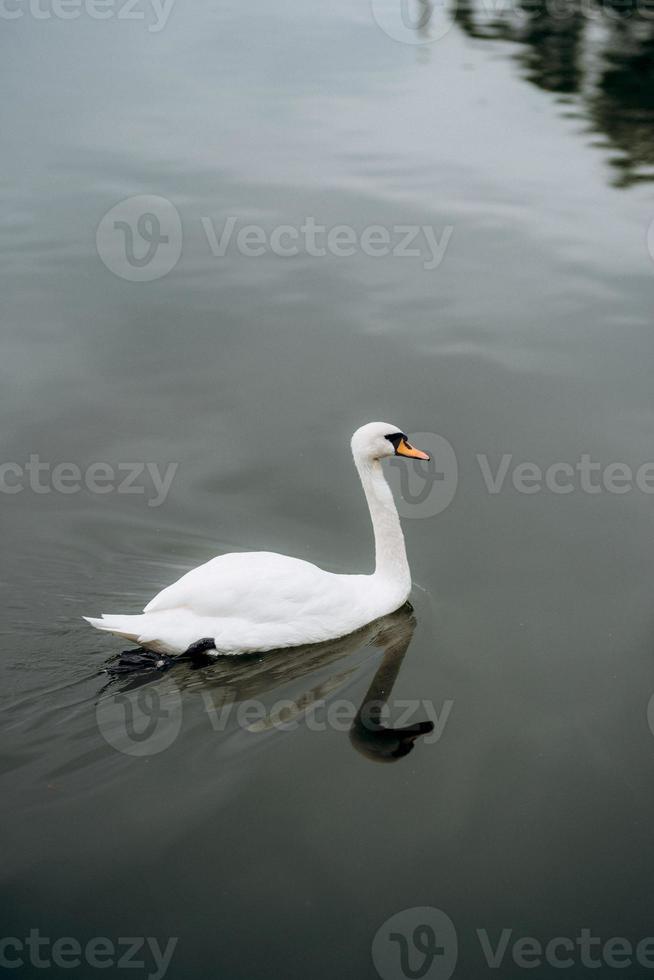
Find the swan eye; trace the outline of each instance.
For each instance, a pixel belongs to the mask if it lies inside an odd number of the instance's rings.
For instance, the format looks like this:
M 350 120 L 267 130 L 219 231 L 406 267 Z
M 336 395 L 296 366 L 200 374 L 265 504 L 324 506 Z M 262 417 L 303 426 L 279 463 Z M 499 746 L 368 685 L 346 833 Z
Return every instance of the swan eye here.
M 398 447 L 402 441 L 408 442 L 408 439 L 405 433 L 400 432 L 388 434 L 384 437 L 390 442 L 391 442 L 396 452 Z

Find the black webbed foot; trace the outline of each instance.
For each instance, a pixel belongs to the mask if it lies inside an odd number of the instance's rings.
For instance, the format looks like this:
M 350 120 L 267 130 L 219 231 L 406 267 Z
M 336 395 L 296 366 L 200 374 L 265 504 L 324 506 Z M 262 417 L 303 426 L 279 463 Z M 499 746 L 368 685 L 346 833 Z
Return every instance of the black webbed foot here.
M 152 670 L 163 671 L 169 668 L 175 662 L 175 658 L 165 654 L 160 654 L 140 648 L 123 651 L 114 662 L 103 668 L 106 673 L 113 676 L 144 670 Z

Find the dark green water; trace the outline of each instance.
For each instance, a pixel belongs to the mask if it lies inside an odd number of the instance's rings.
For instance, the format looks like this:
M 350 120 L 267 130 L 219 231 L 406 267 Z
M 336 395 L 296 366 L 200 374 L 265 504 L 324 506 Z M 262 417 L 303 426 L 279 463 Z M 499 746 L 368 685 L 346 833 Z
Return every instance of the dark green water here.
M 618 967 L 600 945 L 596 969 L 581 961 L 525 969 L 511 945 L 522 937 L 622 937 L 635 946 L 654 932 L 651 901 L 654 747 L 647 709 L 654 690 L 654 496 L 642 466 L 654 460 L 652 193 L 654 174 L 654 17 L 615 7 L 561 5 L 556 16 L 531 5 L 510 14 L 462 5 L 432 22 L 450 29 L 429 44 L 432 21 L 401 44 L 378 26 L 398 18 L 387 2 L 325 3 L 176 0 L 163 27 L 143 1 L 144 19 L 38 16 L 32 10 L 2 22 L 1 360 L 3 519 L 0 688 L 3 837 L 1 938 L 71 937 L 83 946 L 94 937 L 178 938 L 166 976 L 175 980 L 376 977 L 372 939 L 391 915 L 425 905 L 445 912 L 459 937 L 455 978 L 614 975 Z M 185 665 L 140 686 L 131 678 L 109 686 L 98 670 L 122 645 L 87 628 L 81 615 L 134 611 L 186 569 L 226 550 L 265 549 L 294 554 L 338 571 L 369 571 L 373 554 L 368 519 L 347 444 L 354 428 L 375 418 L 448 440 L 458 463 L 458 486 L 449 507 L 415 499 L 415 471 L 403 511 L 416 609 L 343 644 L 197 669 Z M 236 229 L 348 225 L 359 239 L 366 227 L 426 226 L 445 248 L 437 263 L 420 233 L 417 256 L 354 254 L 242 254 L 232 239 L 222 258 L 210 249 L 231 216 Z M 394 737 L 316 720 L 338 701 L 357 709 L 390 685 L 391 724 L 439 718 L 443 728 L 395 753 Z M 105 492 L 55 490 L 53 468 L 148 463 L 175 475 L 161 503 L 146 470 L 127 493 L 105 479 Z M 4 947 L 7 976 L 153 976 L 152 957 L 131 972 L 117 964 L 39 967 L 20 946 Z M 129 264 L 126 229 L 95 235 L 103 216 L 121 200 L 154 194 L 174 209 L 147 219 Z M 571 492 L 521 484 L 516 465 L 572 466 Z M 283 700 L 294 725 L 243 724 L 238 704 Z M 146 248 L 163 234 L 180 256 L 166 275 L 142 282 Z M 403 980 L 421 970 L 418 946 L 406 972 L 397 940 L 388 940 L 381 980 Z M 513 932 L 500 968 L 487 965 L 478 929 L 496 946 L 504 928 Z M 423 974 L 429 980 L 449 980 L 454 963 L 451 944 Z M 504 453 L 511 456 L 500 492 L 489 493 L 478 456 L 496 473 Z M 647 977 L 651 967 L 633 956 L 622 977 Z M 574 468 L 586 453 L 598 466 L 588 484 Z M 36 486 L 24 468 L 32 455 L 47 465 Z M 410 948 L 424 913 L 402 928 Z

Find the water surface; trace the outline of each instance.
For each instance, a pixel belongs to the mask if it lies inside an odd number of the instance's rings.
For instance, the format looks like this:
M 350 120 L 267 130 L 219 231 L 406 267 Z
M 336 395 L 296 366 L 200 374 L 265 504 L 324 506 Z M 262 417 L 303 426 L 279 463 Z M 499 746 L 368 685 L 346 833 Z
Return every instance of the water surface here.
M 145 20 L 37 19 L 28 13 L 3 25 L 1 292 L 3 297 L 2 461 L 24 467 L 32 455 L 49 464 L 176 464 L 171 490 L 157 507 L 147 477 L 141 493 L 52 490 L 2 493 L 2 794 L 7 846 L 1 870 L 3 936 L 123 936 L 178 937 L 169 977 L 376 977 L 370 945 L 382 922 L 403 909 L 432 905 L 449 915 L 459 935 L 458 977 L 489 976 L 475 930 L 535 937 L 624 936 L 634 943 L 651 934 L 651 831 L 654 814 L 654 739 L 646 716 L 654 685 L 654 499 L 642 491 L 588 493 L 517 492 L 509 476 L 499 493 L 488 492 L 477 460 L 577 464 L 581 457 L 638 468 L 654 458 L 652 293 L 654 266 L 647 247 L 654 171 L 653 22 L 614 9 L 571 6 L 555 17 L 532 6 L 509 13 L 460 3 L 444 36 L 430 44 L 402 44 L 383 33 L 366 3 L 178 3 L 161 31 Z M 253 548 L 288 552 L 339 571 L 370 570 L 373 549 L 366 511 L 347 445 L 353 428 L 374 418 L 446 438 L 459 461 L 457 494 L 440 514 L 409 503 L 404 524 L 414 581 L 414 614 L 335 648 L 196 669 L 186 665 L 138 687 L 97 673 L 121 644 L 88 629 L 81 615 L 139 610 L 158 589 L 215 553 Z M 333 255 L 212 255 L 206 224 L 220 233 L 229 217 L 271 231 L 282 225 L 424 226 L 450 236 L 441 264 L 425 269 L 425 256 Z M 113 275 L 96 252 L 96 228 L 109 208 L 137 194 L 164 197 L 180 214 L 184 246 L 172 271 L 149 283 Z M 419 701 L 412 722 L 451 704 L 442 733 L 383 765 L 346 725 L 309 726 L 311 711 L 342 699 L 359 709 L 382 669 L 395 674 L 390 702 Z M 144 715 L 158 705 L 170 713 L 152 742 L 112 744 L 123 692 Z M 217 724 L 212 708 L 258 700 L 268 707 L 289 700 L 296 726 Z M 51 975 L 93 977 L 95 969 L 53 969 Z M 523 975 L 508 953 L 501 976 Z M 28 962 L 20 976 L 44 975 Z

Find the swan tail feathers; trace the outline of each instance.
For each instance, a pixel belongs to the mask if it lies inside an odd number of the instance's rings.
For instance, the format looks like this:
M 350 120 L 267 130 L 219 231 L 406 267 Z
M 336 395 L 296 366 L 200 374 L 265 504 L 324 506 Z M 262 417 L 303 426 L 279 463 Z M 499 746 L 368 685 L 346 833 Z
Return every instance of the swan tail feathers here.
M 141 617 L 119 616 L 103 616 L 99 618 L 87 617 L 82 617 L 93 627 L 102 631 L 109 632 L 134 642 L 138 642 L 141 630 L 134 620 L 142 619 Z
M 95 628 L 115 635 L 147 649 L 164 654 L 178 654 L 184 651 L 197 635 L 193 623 L 179 625 L 174 614 L 164 615 L 139 614 L 135 615 L 104 615 L 100 618 L 84 617 L 87 622 Z

